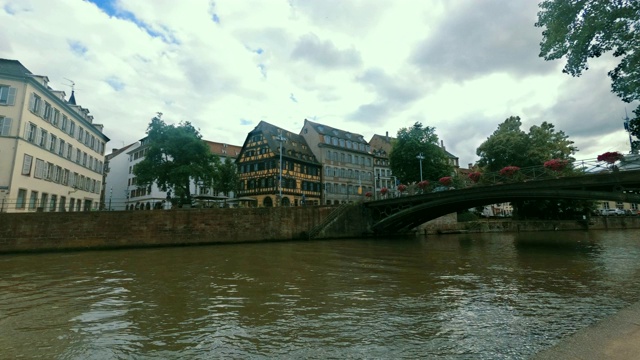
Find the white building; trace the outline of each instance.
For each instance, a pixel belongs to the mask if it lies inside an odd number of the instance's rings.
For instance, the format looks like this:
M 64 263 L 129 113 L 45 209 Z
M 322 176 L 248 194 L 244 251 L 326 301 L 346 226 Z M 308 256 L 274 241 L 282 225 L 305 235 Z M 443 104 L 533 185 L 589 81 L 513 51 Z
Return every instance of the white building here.
M 48 86 L 49 79 L 45 76 L 34 75 L 17 60 L 0 59 L 0 212 L 56 211 L 85 211 L 99 209 L 105 145 L 110 139 L 102 133 L 103 125 L 94 124 L 88 109 L 76 105 L 74 91 L 67 101 L 64 92 L 55 90 Z
M 147 152 L 146 137 L 139 141 L 119 149 L 114 149 L 106 158 L 104 197 L 105 208 L 111 210 L 148 210 L 166 208 L 164 203 L 167 198 L 168 193 L 159 189 L 155 183 L 150 186 L 139 186 L 133 173 L 134 166 L 143 160 Z M 205 141 L 213 154 L 218 155 L 223 163 L 227 157 L 235 160 L 241 148 L 234 145 Z M 215 190 L 201 187 L 192 182 L 190 191 L 192 195 L 210 195 L 219 194 Z M 226 194 L 231 198 L 235 194 Z

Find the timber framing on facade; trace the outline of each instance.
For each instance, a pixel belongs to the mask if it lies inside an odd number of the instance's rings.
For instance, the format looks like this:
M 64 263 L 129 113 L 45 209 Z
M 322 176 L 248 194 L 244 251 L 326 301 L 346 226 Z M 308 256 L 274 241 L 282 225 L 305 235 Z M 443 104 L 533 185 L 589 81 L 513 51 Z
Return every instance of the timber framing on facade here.
M 247 136 L 236 162 L 238 167 L 240 182 L 239 196 L 256 198 L 258 206 L 270 207 L 279 205 L 284 206 L 319 205 L 321 198 L 321 165 L 303 137 L 262 121 Z M 277 183 L 281 177 L 281 188 Z

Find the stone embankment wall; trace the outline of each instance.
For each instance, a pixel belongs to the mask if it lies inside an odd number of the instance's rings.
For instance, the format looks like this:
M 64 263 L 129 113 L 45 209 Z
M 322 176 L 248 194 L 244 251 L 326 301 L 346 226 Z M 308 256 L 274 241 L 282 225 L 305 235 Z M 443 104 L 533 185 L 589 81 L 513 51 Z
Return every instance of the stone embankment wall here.
M 559 221 L 549 220 L 526 220 L 514 221 L 510 219 L 499 220 L 497 219 L 488 219 L 466 222 L 456 222 L 444 217 L 428 222 L 420 227 L 418 233 L 423 234 L 451 233 L 460 232 L 516 232 L 539 231 L 583 230 L 631 229 L 640 229 L 640 216 L 600 216 L 591 218 L 587 221 L 579 221 L 563 220 Z
M 308 232 L 336 208 L 320 206 L 315 207 L 249 208 L 227 209 L 190 209 L 142 211 L 42 213 L 17 214 L 11 213 L 0 213 L 0 253 L 32 251 L 45 251 L 158 246 L 167 246 L 289 240 L 306 238 Z M 351 220 L 349 228 L 342 227 L 324 234 L 324 238 L 341 237 L 356 237 L 361 235 L 366 226 L 366 219 L 359 217 Z

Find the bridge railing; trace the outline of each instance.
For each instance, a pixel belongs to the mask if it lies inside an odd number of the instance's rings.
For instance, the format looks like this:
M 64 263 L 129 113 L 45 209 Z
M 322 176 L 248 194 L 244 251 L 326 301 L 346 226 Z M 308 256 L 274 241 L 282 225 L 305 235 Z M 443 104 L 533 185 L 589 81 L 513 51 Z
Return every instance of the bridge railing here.
M 538 166 L 524 167 L 512 172 L 506 171 L 487 172 L 481 174 L 479 181 L 475 184 L 470 180 L 464 179 L 467 185 L 491 185 L 528 181 L 550 179 L 574 175 L 581 175 L 615 171 L 625 171 L 625 168 L 620 168 L 614 164 L 610 164 L 594 159 L 586 159 L 582 160 L 577 160 L 569 162 L 565 167 L 557 170 L 553 170 L 542 165 Z

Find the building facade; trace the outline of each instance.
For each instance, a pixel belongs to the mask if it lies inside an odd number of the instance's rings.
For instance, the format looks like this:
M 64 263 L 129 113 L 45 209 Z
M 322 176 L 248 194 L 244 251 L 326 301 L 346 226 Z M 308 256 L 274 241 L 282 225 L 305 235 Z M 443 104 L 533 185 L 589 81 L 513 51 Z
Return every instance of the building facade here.
M 0 211 L 7 212 L 52 211 L 85 211 L 101 209 L 100 199 L 105 146 L 109 139 L 102 131 L 104 126 L 94 123 L 88 109 L 77 105 L 73 90 L 69 100 L 65 100 L 66 93 L 49 88 L 49 79 L 45 76 L 34 75 L 17 60 L 0 59 Z
M 161 190 L 155 183 L 149 186 L 142 186 L 137 183 L 133 170 L 134 166 L 145 158 L 148 150 L 147 138 L 143 138 L 139 141 L 119 149 L 115 149 L 106 157 L 105 180 L 105 200 L 106 208 L 112 210 L 147 210 L 167 208 L 166 201 L 169 193 Z M 242 147 L 204 140 L 212 153 L 220 158 L 221 162 L 225 162 L 227 158 L 234 162 Z M 211 187 L 205 187 L 193 181 L 190 186 L 190 192 L 192 196 L 205 195 L 223 195 L 232 199 L 236 194 L 222 194 L 216 190 L 215 184 Z
M 323 168 L 322 175 L 323 194 L 322 199 L 322 204 L 333 205 L 363 201 L 367 192 L 373 194 L 374 188 L 373 165 L 373 157 L 370 146 L 362 135 L 338 129 L 310 121 L 305 119 L 301 134 L 308 144 L 315 157 L 321 162 Z
M 239 196 L 244 197 L 251 197 L 257 200 L 257 205 L 266 207 L 277 206 L 320 205 L 321 196 L 321 165 L 303 137 L 262 121 L 248 135 L 237 159 L 240 181 Z
M 372 136 L 369 142 L 372 150 L 373 160 L 374 184 L 375 198 L 377 199 L 381 197 L 381 192 L 382 188 L 387 188 L 392 197 L 398 194 L 396 188 L 399 183 L 392 173 L 389 159 L 389 155 L 393 147 L 393 142 L 396 139 L 388 136 L 388 131 L 385 136 L 376 134 Z

